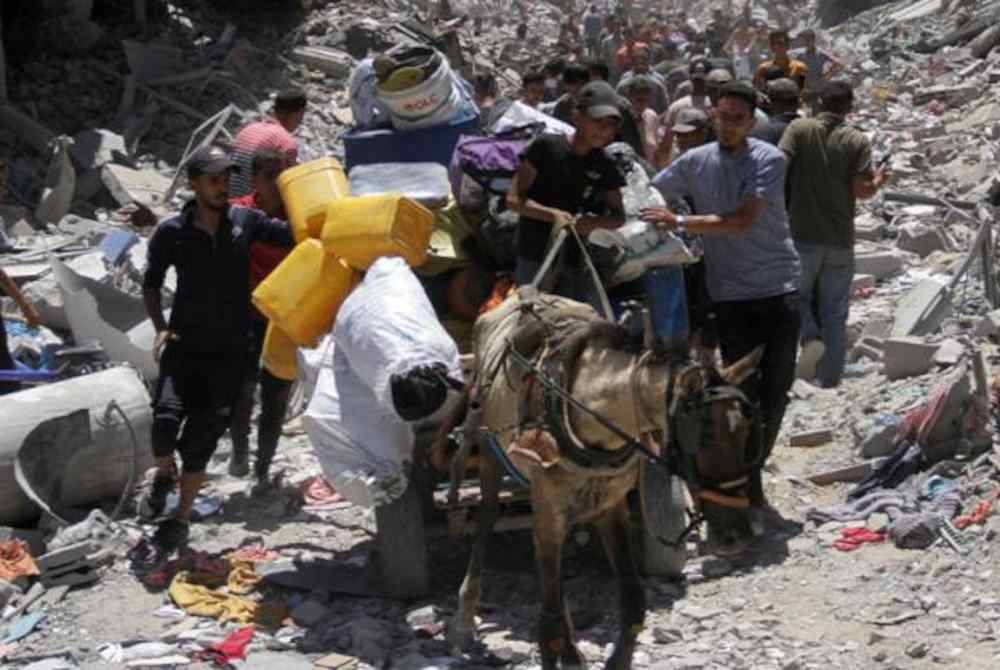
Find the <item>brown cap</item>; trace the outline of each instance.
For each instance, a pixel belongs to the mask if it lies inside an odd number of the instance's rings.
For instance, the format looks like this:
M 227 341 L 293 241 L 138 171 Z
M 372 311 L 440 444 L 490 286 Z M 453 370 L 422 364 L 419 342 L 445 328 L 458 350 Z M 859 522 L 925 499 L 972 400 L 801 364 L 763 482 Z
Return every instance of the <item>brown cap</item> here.
M 687 107 L 680 110 L 671 129 L 673 132 L 681 134 L 688 133 L 707 128 L 709 124 L 709 116 L 701 109 L 693 107 Z

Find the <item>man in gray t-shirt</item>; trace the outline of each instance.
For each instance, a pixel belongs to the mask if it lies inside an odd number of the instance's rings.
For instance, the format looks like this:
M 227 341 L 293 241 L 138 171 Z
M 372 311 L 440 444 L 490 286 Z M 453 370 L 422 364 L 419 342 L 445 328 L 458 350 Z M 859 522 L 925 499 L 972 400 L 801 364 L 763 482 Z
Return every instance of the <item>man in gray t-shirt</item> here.
M 797 287 L 800 273 L 799 259 L 791 237 L 785 205 L 785 156 L 775 146 L 747 137 L 754 124 L 756 93 L 746 82 L 731 82 L 723 86 L 715 113 L 718 141 L 684 153 L 652 180 L 667 201 L 689 197 L 699 215 L 683 217 L 662 208 L 643 210 L 643 218 L 665 229 L 703 235 L 708 289 L 716 308 L 721 354 L 726 365 L 730 365 L 762 346 L 764 350 L 759 377 L 753 380 L 748 393 L 759 400 L 764 425 L 764 454 L 769 455 L 777 438 L 787 403 L 787 394 L 794 379 L 799 323 Z M 760 510 L 766 506 L 759 473 L 750 486 L 751 505 Z

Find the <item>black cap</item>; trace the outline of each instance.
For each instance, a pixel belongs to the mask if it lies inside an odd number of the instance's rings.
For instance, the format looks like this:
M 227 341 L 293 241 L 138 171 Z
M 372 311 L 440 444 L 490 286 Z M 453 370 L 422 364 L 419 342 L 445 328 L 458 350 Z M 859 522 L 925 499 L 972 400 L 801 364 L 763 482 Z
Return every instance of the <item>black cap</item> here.
M 757 103 L 757 93 L 753 86 L 746 82 L 741 80 L 727 82 L 721 87 L 720 94 L 720 98 L 731 97 L 740 99 L 746 102 L 752 109 L 756 109 Z
M 576 106 L 578 110 L 595 119 L 611 117 L 621 119 L 622 115 L 619 104 L 619 96 L 607 82 L 601 81 L 593 81 L 583 86 L 576 97 Z
M 188 161 L 187 166 L 188 177 L 192 178 L 207 174 L 212 175 L 220 174 L 228 170 L 238 171 L 237 165 L 227 153 L 218 147 L 210 146 L 200 148 L 194 152 Z

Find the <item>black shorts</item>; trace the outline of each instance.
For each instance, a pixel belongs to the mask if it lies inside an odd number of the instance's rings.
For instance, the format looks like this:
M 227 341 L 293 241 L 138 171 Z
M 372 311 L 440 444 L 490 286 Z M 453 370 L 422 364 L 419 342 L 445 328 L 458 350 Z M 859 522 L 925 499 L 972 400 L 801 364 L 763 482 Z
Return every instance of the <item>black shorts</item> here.
M 203 472 L 215 451 L 218 441 L 229 425 L 231 411 L 246 371 L 246 354 L 209 354 L 188 352 L 176 345 L 168 345 L 163 354 L 153 404 L 154 416 L 152 432 L 153 454 L 158 458 L 170 456 L 176 451 L 181 456 L 184 472 Z

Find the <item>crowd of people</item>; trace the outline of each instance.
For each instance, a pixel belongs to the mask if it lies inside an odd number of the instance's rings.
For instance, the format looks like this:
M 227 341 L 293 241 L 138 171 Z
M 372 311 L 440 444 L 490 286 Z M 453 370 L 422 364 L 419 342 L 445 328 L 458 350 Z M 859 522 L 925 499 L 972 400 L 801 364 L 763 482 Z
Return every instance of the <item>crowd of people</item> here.
M 645 161 L 668 207 L 644 209 L 642 218 L 703 248 L 702 260 L 686 271 L 693 352 L 729 364 L 762 347 L 763 358 L 751 391 L 761 407 L 765 455 L 771 452 L 779 434 L 791 386 L 797 373 L 827 388 L 840 384 L 846 357 L 846 331 L 854 269 L 854 222 L 857 200 L 871 198 L 890 177 L 885 160 L 876 162 L 868 136 L 848 122 L 855 101 L 851 83 L 836 77 L 843 66 L 833 54 L 819 48 L 817 32 L 805 29 L 793 37 L 788 30 L 753 21 L 748 10 L 735 21 L 718 8 L 702 31 L 682 10 L 636 22 L 633 9 L 623 4 L 607 13 L 590 4 L 576 26 L 564 25 L 560 37 L 566 56 L 525 74 L 521 102 L 576 126 L 574 137 L 540 137 L 526 150 L 507 205 L 520 215 L 517 281 L 531 279 L 554 228 L 573 227 L 583 237 L 596 228 L 616 228 L 624 219 L 618 189 L 623 182 L 601 149 L 613 142 L 625 142 Z M 577 249 L 570 251 L 552 290 L 578 300 L 593 300 Z M 752 483 L 751 502 L 759 510 L 767 507 L 760 479 Z
M 621 190 L 626 183 L 617 162 L 603 150 L 614 142 L 624 142 L 645 162 L 668 206 L 643 209 L 640 218 L 703 249 L 701 261 L 685 269 L 693 354 L 729 364 L 762 347 L 764 353 L 752 393 L 760 404 L 766 453 L 774 447 L 797 366 L 825 388 L 840 384 L 846 357 L 846 327 L 854 269 L 854 220 L 857 200 L 872 197 L 889 178 L 886 160 L 875 161 L 868 136 L 848 122 L 855 96 L 850 82 L 836 78 L 841 62 L 819 47 L 816 33 L 807 29 L 794 36 L 803 49 L 792 51 L 793 37 L 786 29 L 759 25 L 747 12 L 734 21 L 720 8 L 702 30 L 682 11 L 644 18 L 624 1 L 608 12 L 592 5 L 563 25 L 561 40 L 566 56 L 524 73 L 519 101 L 575 127 L 573 135 L 540 135 L 525 150 L 505 204 L 518 216 L 513 282 L 525 284 L 535 280 L 556 231 L 574 229 L 548 288 L 554 293 L 594 304 L 598 292 L 584 268 L 587 235 L 598 229 L 616 229 L 626 221 Z M 157 473 L 140 509 L 147 518 L 160 520 L 158 541 L 169 546 L 185 542 L 194 501 L 220 437 L 229 429 L 234 440 L 229 473 L 240 478 L 250 473 L 250 419 L 258 384 L 262 401 L 254 474 L 258 488 L 266 489 L 290 386 L 259 367 L 266 322 L 250 303 L 252 288 L 279 264 L 294 243 L 275 180 L 298 159 L 294 134 L 307 110 L 305 93 L 291 89 L 277 95 L 272 116 L 242 129 L 231 153 L 210 146 L 197 151 L 185 166 L 194 197 L 178 214 L 158 224 L 150 240 L 143 295 L 157 335 L 154 352 L 161 369 L 154 396 L 153 448 Z M 495 78 L 486 73 L 473 81 L 483 129 L 488 131 L 513 101 L 500 95 Z M 177 285 L 170 318 L 164 318 L 160 295 L 169 268 L 176 269 Z M 2 272 L 0 288 L 20 302 L 30 324 L 39 317 Z M 164 517 L 168 494 L 180 485 L 179 507 Z M 762 482 L 754 482 L 752 504 L 765 508 Z M 7 353 L 0 328 L 0 356 Z

